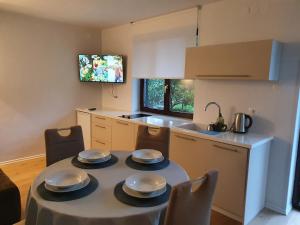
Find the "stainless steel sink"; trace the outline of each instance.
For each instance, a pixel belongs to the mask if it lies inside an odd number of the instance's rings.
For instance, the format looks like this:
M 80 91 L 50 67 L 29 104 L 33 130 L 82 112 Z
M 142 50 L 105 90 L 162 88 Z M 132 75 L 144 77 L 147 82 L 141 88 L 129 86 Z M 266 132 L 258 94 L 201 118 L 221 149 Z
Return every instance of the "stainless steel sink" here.
M 204 134 L 211 135 L 217 135 L 221 132 L 211 131 L 207 130 L 207 127 L 205 125 L 194 123 L 188 123 L 190 124 L 186 124 L 178 126 L 177 127 L 179 128 L 188 130 L 193 131 Z

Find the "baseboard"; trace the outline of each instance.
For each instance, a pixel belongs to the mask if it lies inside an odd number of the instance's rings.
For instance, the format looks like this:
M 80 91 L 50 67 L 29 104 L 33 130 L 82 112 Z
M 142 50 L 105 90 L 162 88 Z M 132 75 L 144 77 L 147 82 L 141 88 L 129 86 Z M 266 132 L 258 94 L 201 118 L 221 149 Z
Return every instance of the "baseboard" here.
M 243 218 L 240 217 L 231 213 L 230 213 L 227 211 L 215 206 L 213 206 L 212 209 L 217 212 L 226 216 L 239 222 L 243 223 Z
M 268 202 L 266 202 L 265 207 L 271 210 L 284 215 L 288 215 L 288 213 L 289 213 L 291 209 L 290 210 L 286 209 L 284 209 L 273 204 Z
M 43 154 L 34 155 L 32 156 L 24 157 L 16 159 L 6 161 L 0 162 L 0 166 L 1 166 L 14 163 L 20 162 L 33 159 L 45 157 L 45 156 L 44 152 Z

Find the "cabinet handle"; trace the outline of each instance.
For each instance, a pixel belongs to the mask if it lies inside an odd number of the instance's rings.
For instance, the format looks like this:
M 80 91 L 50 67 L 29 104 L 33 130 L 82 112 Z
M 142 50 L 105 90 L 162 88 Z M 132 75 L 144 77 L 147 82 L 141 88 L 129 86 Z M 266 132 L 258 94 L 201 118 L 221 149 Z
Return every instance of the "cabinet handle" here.
M 98 125 L 94 125 L 97 127 L 104 129 L 106 129 L 106 127 Z
M 213 147 L 223 150 L 228 151 L 234 152 L 238 153 L 239 151 L 236 149 L 229 148 L 221 146 L 214 144 Z
M 98 117 L 96 116 L 97 119 L 106 120 L 104 117 Z
M 179 135 L 175 135 L 177 138 L 184 139 L 184 140 L 196 142 L 197 140 L 193 138 L 181 136 Z
M 129 124 L 125 122 L 119 121 L 116 122 L 119 124 L 128 126 Z
M 101 142 L 97 140 L 95 142 L 105 145 L 105 143 L 103 142 Z
M 236 77 L 239 78 L 247 78 L 252 76 L 249 75 L 194 75 L 197 77 L 211 78 L 209 77 L 218 78 L 220 77 L 221 78 L 227 78 L 225 77 L 232 78 Z

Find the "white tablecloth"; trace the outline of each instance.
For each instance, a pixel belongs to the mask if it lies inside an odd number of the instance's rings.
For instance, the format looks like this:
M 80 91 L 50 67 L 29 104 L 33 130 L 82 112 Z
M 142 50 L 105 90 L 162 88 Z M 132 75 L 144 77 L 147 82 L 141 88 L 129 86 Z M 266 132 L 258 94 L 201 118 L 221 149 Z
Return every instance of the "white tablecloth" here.
M 85 197 L 76 200 L 61 202 L 46 201 L 40 197 L 36 190 L 38 185 L 43 182 L 46 172 L 59 169 L 74 167 L 71 163 L 71 158 L 60 161 L 46 168 L 35 180 L 32 185 L 27 202 L 26 219 L 26 225 L 154 225 L 158 224 L 159 218 L 162 210 L 166 208 L 167 203 L 153 207 L 135 207 L 124 204 L 116 199 L 113 192 L 116 184 L 133 174 L 140 173 L 156 173 L 166 177 L 168 183 L 172 186 L 188 180 L 188 176 L 182 168 L 173 162 L 166 168 L 158 171 L 140 171 L 129 168 L 125 163 L 126 158 L 131 153 L 127 152 L 112 152 L 120 159 L 115 165 L 101 169 L 86 170 L 86 172 L 97 178 L 99 185 L 96 191 Z

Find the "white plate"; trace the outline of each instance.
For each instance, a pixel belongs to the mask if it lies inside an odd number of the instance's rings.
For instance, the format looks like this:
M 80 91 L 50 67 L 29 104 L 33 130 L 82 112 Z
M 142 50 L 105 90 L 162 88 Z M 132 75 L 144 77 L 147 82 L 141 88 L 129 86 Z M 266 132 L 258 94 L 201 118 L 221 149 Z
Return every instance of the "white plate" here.
M 45 182 L 47 186 L 55 189 L 64 189 L 73 187 L 80 184 L 85 183 L 88 178 L 89 180 L 89 178 L 86 172 L 82 170 L 73 168 L 68 168 L 70 169 L 55 170 L 57 171 L 49 172 L 45 177 Z
M 152 198 L 157 197 L 165 193 L 167 189 L 166 187 L 158 191 L 156 191 L 148 193 L 143 193 L 137 192 L 133 190 L 132 190 L 126 186 L 125 182 L 122 187 L 123 191 L 130 196 L 140 198 Z
M 165 159 L 164 158 L 163 156 L 160 158 L 148 161 L 145 161 L 138 158 L 136 158 L 132 156 L 132 160 L 139 163 L 146 164 L 153 164 L 161 162 Z
M 55 188 L 46 184 L 46 183 L 44 184 L 46 189 L 53 192 L 63 193 L 70 192 L 74 191 L 79 190 L 87 186 L 90 182 L 90 178 L 88 176 L 88 179 L 82 183 L 79 184 L 71 187 L 62 189 L 60 188 Z
M 167 183 L 165 178 L 159 175 L 152 173 L 146 173 L 144 174 L 139 174 L 133 175 L 125 179 L 125 185 L 130 189 L 137 192 L 144 193 L 148 193 L 152 192 L 159 191 L 164 188 L 165 188 Z
M 133 152 L 132 153 L 132 157 L 136 159 L 138 159 L 145 162 L 150 161 L 161 159 L 163 156 L 161 152 L 156 150 L 150 149 L 139 149 L 141 150 L 137 150 Z
M 89 150 L 87 150 L 80 152 L 78 156 L 85 160 L 90 161 L 97 161 L 101 159 L 106 158 L 112 154 L 108 151 L 104 151 L 93 149 Z
M 78 161 L 79 161 L 86 164 L 96 164 L 105 162 L 111 159 L 111 155 L 107 155 L 109 156 L 96 160 L 93 160 L 91 161 L 84 159 L 79 156 L 77 157 Z

